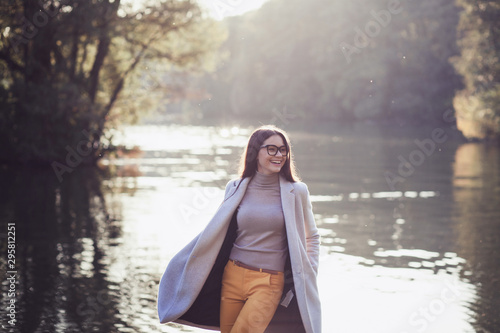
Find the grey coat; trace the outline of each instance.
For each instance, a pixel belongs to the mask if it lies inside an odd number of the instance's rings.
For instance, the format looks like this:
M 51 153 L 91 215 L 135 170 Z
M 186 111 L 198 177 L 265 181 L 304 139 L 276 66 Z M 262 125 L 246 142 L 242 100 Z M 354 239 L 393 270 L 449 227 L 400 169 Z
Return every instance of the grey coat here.
M 204 328 L 219 330 L 220 289 L 223 269 L 227 261 L 236 233 L 236 210 L 244 195 L 251 177 L 229 181 L 226 187 L 224 200 L 204 230 L 171 259 L 161 279 L 158 294 L 158 315 L 161 323 L 176 322 Z M 278 333 L 283 332 L 292 333 L 296 332 L 321 333 L 321 310 L 316 278 L 318 269 L 319 243 L 319 234 L 315 223 L 307 186 L 301 182 L 290 182 L 280 175 L 280 186 L 282 206 L 284 214 L 289 253 L 288 270 L 285 281 L 284 296 L 291 288 L 295 295 L 288 307 L 279 306 L 266 332 Z

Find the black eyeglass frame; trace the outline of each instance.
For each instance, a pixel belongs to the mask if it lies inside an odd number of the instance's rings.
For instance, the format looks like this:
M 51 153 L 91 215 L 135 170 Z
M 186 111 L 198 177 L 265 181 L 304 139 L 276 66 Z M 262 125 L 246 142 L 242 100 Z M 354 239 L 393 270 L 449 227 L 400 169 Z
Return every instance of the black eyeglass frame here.
M 276 156 L 279 150 L 281 152 L 282 156 L 288 156 L 288 151 L 289 153 L 287 146 L 284 145 L 279 147 L 275 145 L 270 144 L 268 145 L 264 145 L 260 146 L 261 150 L 262 148 L 266 148 L 268 155 L 272 156 Z M 274 155 L 269 152 L 269 147 L 274 147 L 276 148 L 276 152 Z M 281 148 L 285 148 L 285 153 L 284 155 L 281 151 Z

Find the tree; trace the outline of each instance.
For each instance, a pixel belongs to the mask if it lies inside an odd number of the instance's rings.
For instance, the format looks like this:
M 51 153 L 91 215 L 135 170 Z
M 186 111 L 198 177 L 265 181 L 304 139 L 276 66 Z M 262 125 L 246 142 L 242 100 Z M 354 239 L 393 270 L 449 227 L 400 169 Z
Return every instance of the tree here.
M 500 138 L 500 4 L 496 1 L 481 0 L 477 1 L 465 0 L 457 0 L 463 8 L 460 19 L 459 28 L 459 44 L 461 51 L 461 55 L 452 59 L 457 71 L 464 77 L 465 88 L 457 93 L 453 101 L 457 116 L 457 125 L 466 137 L 484 139 Z
M 183 71 L 200 71 L 212 68 L 217 59 L 217 50 L 225 36 L 224 30 L 217 22 L 205 15 L 193 0 L 142 1 L 140 6 L 122 4 L 120 0 L 14 0 L 0 4 L 1 37 L 0 42 L 0 106 L 3 111 L 0 117 L 0 142 L 5 151 L 3 159 L 31 162 L 50 163 L 56 161 L 71 161 L 94 161 L 101 155 L 104 144 L 109 143 L 110 137 L 105 137 L 106 129 L 127 117 L 135 117 L 145 110 L 140 108 L 152 102 L 154 93 L 171 93 L 174 82 L 165 81 L 168 74 Z
M 213 114 L 230 109 L 240 117 L 246 115 L 272 119 L 274 109 L 281 110 L 286 107 L 288 114 L 309 119 L 335 119 L 341 121 L 367 120 L 415 123 L 439 123 L 445 110 L 451 107 L 455 89 L 459 88 L 460 80 L 448 58 L 458 53 L 455 41 L 459 10 L 454 3 L 447 0 L 399 1 L 376 0 L 372 1 L 290 0 L 274 0 L 266 3 L 257 11 L 227 20 L 229 37 L 223 47 L 231 56 L 231 62 L 224 64 L 208 81 L 207 88 L 212 94 L 212 101 L 205 103 L 206 111 Z

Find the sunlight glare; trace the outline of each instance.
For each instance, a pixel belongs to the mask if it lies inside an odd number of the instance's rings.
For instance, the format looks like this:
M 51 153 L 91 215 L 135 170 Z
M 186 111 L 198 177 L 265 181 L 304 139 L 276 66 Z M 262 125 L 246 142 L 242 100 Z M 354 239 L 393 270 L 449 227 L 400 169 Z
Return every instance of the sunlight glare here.
M 224 19 L 225 17 L 242 15 L 250 11 L 256 10 L 260 8 L 267 0 L 254 0 L 250 1 L 246 0 L 197 0 L 202 8 L 206 9 L 210 16 L 214 17 L 218 20 Z

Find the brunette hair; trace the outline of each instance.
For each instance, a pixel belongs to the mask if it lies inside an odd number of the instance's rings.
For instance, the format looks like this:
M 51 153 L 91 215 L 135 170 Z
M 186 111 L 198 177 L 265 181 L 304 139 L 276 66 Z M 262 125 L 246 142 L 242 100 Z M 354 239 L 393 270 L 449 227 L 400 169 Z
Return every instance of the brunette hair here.
M 241 178 L 250 177 L 254 176 L 257 170 L 257 157 L 262 145 L 265 140 L 274 135 L 280 135 L 288 151 L 285 162 L 279 173 L 283 175 L 288 181 L 292 182 L 301 181 L 297 173 L 293 159 L 290 142 L 287 133 L 283 130 L 273 125 L 264 125 L 254 130 L 250 137 L 247 145 L 242 155 L 240 160 L 239 173 Z

